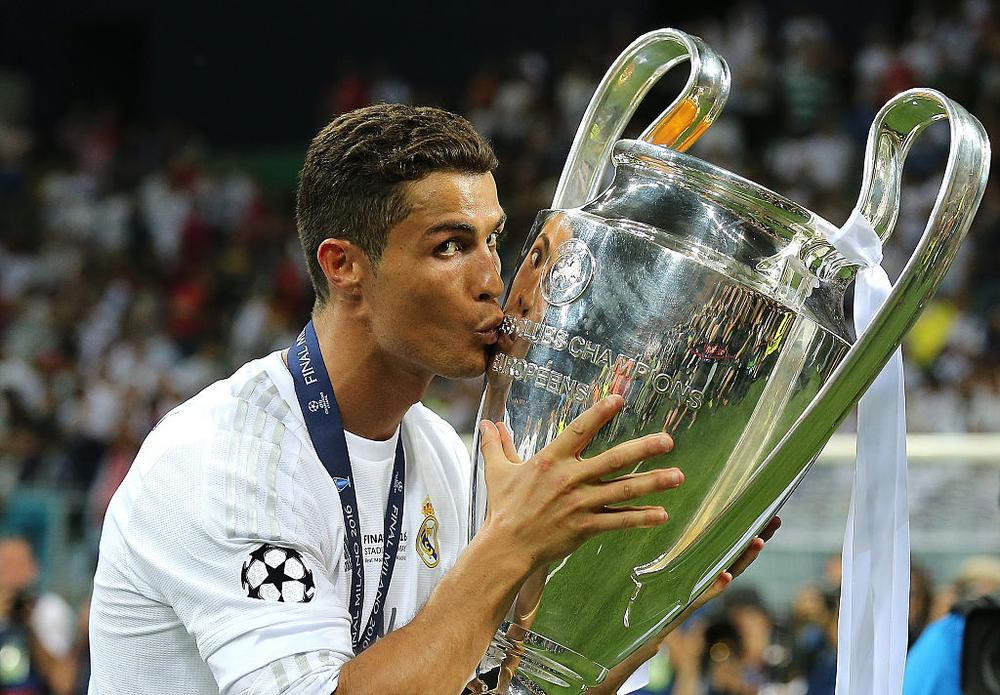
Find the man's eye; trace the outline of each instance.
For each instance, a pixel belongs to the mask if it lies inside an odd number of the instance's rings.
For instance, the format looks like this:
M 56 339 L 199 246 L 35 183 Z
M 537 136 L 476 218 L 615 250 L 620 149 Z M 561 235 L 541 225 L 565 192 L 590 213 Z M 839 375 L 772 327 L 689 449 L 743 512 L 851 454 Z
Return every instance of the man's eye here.
M 498 230 L 493 232 L 488 236 L 487 241 L 488 246 L 492 248 L 496 246 L 501 236 L 502 232 Z
M 451 239 L 441 244 L 435 249 L 435 253 L 442 256 L 450 256 L 454 255 L 460 251 L 461 247 L 458 241 L 454 239 Z
M 537 269 L 539 266 L 542 258 L 541 249 L 536 248 L 531 251 L 530 258 L 530 263 L 532 267 Z

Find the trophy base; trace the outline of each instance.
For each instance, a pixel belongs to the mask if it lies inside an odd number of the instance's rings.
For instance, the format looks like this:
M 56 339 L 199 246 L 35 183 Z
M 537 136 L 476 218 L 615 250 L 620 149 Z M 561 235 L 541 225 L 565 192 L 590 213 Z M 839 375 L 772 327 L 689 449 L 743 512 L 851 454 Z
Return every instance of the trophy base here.
M 477 677 L 468 687 L 469 692 L 486 695 L 578 695 L 605 678 L 609 670 L 576 652 L 522 627 L 506 622 L 499 627 L 477 671 Z

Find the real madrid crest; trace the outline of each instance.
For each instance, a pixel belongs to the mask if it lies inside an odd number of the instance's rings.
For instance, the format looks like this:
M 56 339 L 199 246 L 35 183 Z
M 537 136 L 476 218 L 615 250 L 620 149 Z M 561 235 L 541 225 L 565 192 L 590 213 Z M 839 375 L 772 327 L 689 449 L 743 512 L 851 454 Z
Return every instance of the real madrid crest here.
M 429 497 L 423 501 L 422 512 L 424 518 L 416 537 L 416 550 L 421 559 L 428 568 L 435 568 L 440 562 L 440 551 L 438 537 L 439 523 L 435 515 L 433 506 Z

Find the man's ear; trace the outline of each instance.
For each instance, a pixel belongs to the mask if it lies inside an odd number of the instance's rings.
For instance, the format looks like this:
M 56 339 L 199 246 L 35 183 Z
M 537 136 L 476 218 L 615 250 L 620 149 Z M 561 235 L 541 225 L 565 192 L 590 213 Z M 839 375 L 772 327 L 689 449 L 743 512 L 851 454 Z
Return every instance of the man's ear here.
M 363 280 L 371 270 L 366 254 L 357 246 L 346 240 L 334 238 L 326 238 L 317 248 L 317 260 L 330 286 L 331 295 L 360 300 Z

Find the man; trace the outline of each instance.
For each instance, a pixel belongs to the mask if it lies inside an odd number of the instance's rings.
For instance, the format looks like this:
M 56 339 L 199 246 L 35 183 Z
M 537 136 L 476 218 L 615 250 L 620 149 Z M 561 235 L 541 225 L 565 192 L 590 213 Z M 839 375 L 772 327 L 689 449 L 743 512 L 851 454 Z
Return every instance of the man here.
M 31 546 L 26 538 L 17 535 L 0 538 L 0 656 L 0 695 L 68 695 L 72 690 L 76 671 L 75 646 L 75 617 L 71 608 L 62 597 L 52 593 L 35 593 L 38 576 L 38 566 Z
M 107 513 L 92 606 L 92 694 L 135 693 L 459 693 L 473 672 L 520 584 L 534 569 L 564 555 L 601 530 L 654 526 L 667 520 L 661 507 L 605 507 L 681 484 L 680 471 L 661 470 L 603 483 L 600 478 L 671 449 L 669 436 L 650 435 L 583 462 L 577 457 L 596 431 L 622 407 L 621 397 L 611 396 L 588 410 L 543 451 L 527 462 L 517 461 L 503 426 L 481 424 L 490 498 L 490 519 L 465 549 L 469 461 L 456 432 L 418 402 L 433 376 L 468 377 L 483 374 L 503 314 L 497 302 L 502 290 L 496 244 L 505 221 L 491 173 L 497 162 L 490 148 L 463 118 L 435 109 L 380 104 L 341 115 L 319 133 L 309 149 L 300 182 L 297 224 L 317 298 L 311 321 L 291 349 L 251 362 L 173 411 L 149 435 Z M 741 569 L 764 544 L 757 538 L 736 569 Z
M 972 684 L 963 682 L 963 652 L 967 620 L 973 610 L 1000 607 L 1000 559 L 989 556 L 972 556 L 964 562 L 953 585 L 943 593 L 954 593 L 955 602 L 945 616 L 928 625 L 911 647 L 906 660 L 902 695 L 962 695 L 964 688 L 974 690 Z M 996 668 L 985 668 L 985 661 L 981 673 L 996 672 Z M 985 647 L 981 652 L 984 658 L 991 650 Z M 995 659 L 995 647 L 992 651 Z

